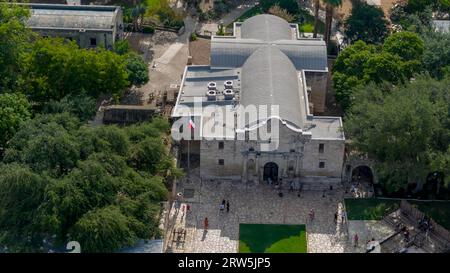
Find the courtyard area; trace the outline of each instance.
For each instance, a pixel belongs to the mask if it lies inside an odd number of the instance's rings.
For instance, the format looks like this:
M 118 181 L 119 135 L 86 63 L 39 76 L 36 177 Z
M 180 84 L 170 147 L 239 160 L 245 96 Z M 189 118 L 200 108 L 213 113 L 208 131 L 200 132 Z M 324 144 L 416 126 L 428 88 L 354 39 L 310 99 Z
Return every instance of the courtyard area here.
M 191 173 L 188 180 L 184 179 L 177 187 L 176 192 L 181 194 L 180 202 L 175 202 L 169 216 L 169 231 L 166 237 L 166 248 L 168 252 L 219 253 L 239 253 L 240 225 L 248 224 L 301 225 L 305 227 L 306 248 L 308 253 L 324 253 L 365 252 L 364 243 L 354 247 L 352 240 L 348 235 L 348 222 L 341 219 L 345 194 L 344 188 L 340 185 L 334 185 L 332 190 L 327 183 L 315 183 L 305 187 L 300 191 L 289 192 L 289 189 L 282 190 L 283 196 L 279 197 L 279 191 L 266 184 L 253 184 L 245 183 L 239 180 L 202 180 Z M 368 230 L 372 230 L 370 234 L 365 235 L 362 229 L 359 235 L 361 243 L 372 235 L 380 239 L 387 234 L 376 235 L 376 231 L 380 228 L 371 228 L 366 226 Z M 220 211 L 220 206 L 223 200 L 229 201 L 230 207 L 229 212 L 225 209 Z M 204 229 L 204 218 L 208 218 L 208 230 Z M 314 209 L 314 219 L 310 219 L 310 210 Z M 338 212 L 338 218 L 336 223 L 333 215 Z

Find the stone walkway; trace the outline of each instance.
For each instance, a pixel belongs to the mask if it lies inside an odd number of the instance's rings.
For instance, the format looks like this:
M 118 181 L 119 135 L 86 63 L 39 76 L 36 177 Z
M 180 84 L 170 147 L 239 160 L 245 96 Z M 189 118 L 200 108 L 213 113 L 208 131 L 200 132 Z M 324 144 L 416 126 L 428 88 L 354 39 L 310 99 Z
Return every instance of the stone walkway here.
M 186 231 L 185 238 L 178 243 L 173 243 L 169 240 L 170 251 L 177 252 L 224 252 L 237 253 L 238 249 L 239 223 L 277 224 L 306 224 L 308 253 L 325 253 L 361 252 L 365 249 L 355 249 L 347 236 L 347 225 L 342 223 L 340 216 L 344 191 L 341 187 L 335 186 L 333 190 L 329 190 L 329 186 L 325 184 L 321 190 L 302 191 L 299 198 L 298 192 L 283 191 L 283 197 L 279 197 L 278 191 L 267 185 L 247 185 L 239 181 L 199 181 L 199 179 L 190 179 L 197 181 L 179 185 L 177 191 L 182 193 L 185 189 L 194 190 L 193 198 L 184 198 L 179 204 L 179 209 L 172 209 L 171 219 L 175 219 L 175 227 Z M 220 211 L 219 206 L 223 199 L 230 201 L 230 212 Z M 316 212 L 314 221 L 309 221 L 309 213 L 312 208 Z M 209 227 L 206 232 L 202 226 L 206 216 L 209 221 Z M 337 210 L 339 214 L 338 223 L 334 223 L 334 214 Z M 186 204 L 190 204 L 190 211 L 186 212 L 183 208 Z

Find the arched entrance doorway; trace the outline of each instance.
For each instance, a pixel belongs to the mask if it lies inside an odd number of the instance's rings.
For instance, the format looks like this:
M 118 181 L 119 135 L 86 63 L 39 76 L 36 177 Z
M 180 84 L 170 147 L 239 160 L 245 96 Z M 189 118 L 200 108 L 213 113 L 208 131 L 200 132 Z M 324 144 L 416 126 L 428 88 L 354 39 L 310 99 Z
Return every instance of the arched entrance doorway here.
M 278 166 L 276 163 L 272 162 L 269 162 L 264 165 L 264 170 L 263 179 L 264 181 L 268 181 L 268 179 L 271 179 L 273 181 L 277 181 L 278 179 Z
M 370 184 L 373 183 L 373 175 L 372 171 L 369 166 L 361 165 L 363 166 L 359 166 L 353 169 L 352 174 L 352 182 L 362 182 L 360 183 L 366 182 Z

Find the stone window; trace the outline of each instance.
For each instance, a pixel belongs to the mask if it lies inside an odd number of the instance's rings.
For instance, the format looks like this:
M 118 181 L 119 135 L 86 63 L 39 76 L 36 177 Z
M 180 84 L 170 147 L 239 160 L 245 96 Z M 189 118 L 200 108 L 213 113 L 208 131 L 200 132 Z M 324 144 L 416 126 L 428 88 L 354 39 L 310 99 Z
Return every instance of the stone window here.
M 320 163 L 319 161 L 319 168 L 325 168 L 325 162 L 321 161 Z
M 97 42 L 96 38 L 90 38 L 90 46 L 96 46 L 97 44 Z
M 224 165 L 224 159 L 219 159 L 218 162 L 219 165 Z
M 319 145 L 319 153 L 324 153 L 324 145 L 325 144 L 321 143 Z
M 218 149 L 222 150 L 223 148 L 224 150 L 224 143 L 225 142 L 222 141 L 218 142 Z

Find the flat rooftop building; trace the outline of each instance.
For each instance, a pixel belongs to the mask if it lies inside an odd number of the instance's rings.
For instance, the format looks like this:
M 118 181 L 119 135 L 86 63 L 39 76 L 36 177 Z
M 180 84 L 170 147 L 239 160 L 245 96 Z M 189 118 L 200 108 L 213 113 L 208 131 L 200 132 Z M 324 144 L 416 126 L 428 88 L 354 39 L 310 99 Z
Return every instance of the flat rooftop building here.
M 60 37 L 75 41 L 81 48 L 89 48 L 101 46 L 107 49 L 112 49 L 115 42 L 123 37 L 123 17 L 121 7 L 117 6 L 74 5 L 52 4 L 21 4 L 30 7 L 30 17 L 27 24 L 31 29 L 39 33 L 43 36 L 56 37 Z

